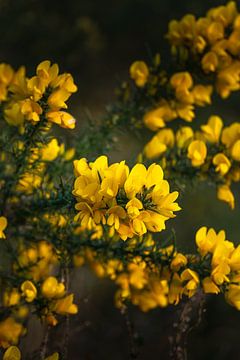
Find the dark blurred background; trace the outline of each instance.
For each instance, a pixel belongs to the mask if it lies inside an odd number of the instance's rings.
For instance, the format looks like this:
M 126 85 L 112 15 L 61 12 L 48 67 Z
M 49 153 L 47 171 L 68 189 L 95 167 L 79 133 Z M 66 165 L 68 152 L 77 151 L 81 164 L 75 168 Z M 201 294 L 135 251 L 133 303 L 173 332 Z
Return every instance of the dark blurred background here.
M 163 57 L 167 47 L 164 38 L 169 20 L 180 17 L 187 13 L 193 13 L 198 16 L 203 15 L 208 8 L 226 3 L 222 0 L 210 0 L 198 1 L 184 0 L 180 1 L 174 0 L 104 0 L 100 1 L 86 0 L 52 1 L 42 0 L 0 0 L 0 21 L 1 35 L 0 42 L 1 60 L 9 62 L 16 67 L 24 64 L 32 72 L 35 66 L 44 59 L 49 59 L 58 63 L 63 70 L 71 72 L 74 76 L 79 86 L 78 101 L 81 106 L 87 106 L 95 110 L 97 106 L 101 107 L 112 99 L 116 79 L 125 77 L 131 61 L 141 58 L 147 59 L 150 54 L 160 50 Z
M 148 60 L 156 51 L 167 61 L 169 50 L 164 38 L 169 20 L 181 17 L 187 13 L 193 13 L 197 16 L 201 16 L 211 7 L 227 3 L 221 0 L 204 0 L 200 1 L 180 0 L 73 0 L 69 1 L 45 0 L 0 0 L 0 60 L 9 63 L 16 68 L 21 65 L 25 65 L 30 76 L 33 72 L 35 67 L 41 60 L 49 59 L 59 64 L 61 70 L 72 73 L 79 88 L 79 92 L 72 97 L 70 108 L 81 126 L 86 109 L 97 118 L 104 113 L 105 105 L 114 100 L 114 90 L 118 82 L 127 78 L 130 64 L 137 59 Z M 109 281 L 96 279 L 87 268 L 73 275 L 73 286 L 78 295 L 79 315 L 72 322 L 70 338 L 70 360 L 82 359 L 87 360 L 120 360 L 129 358 L 127 328 L 122 315 L 114 308 L 113 299 L 115 288 Z M 230 240 L 239 241 L 239 204 L 233 212 L 224 204 L 216 201 L 215 190 L 201 186 L 196 189 L 188 190 L 181 199 L 182 211 L 175 220 L 169 222 L 169 228 L 175 227 L 180 248 L 190 250 L 194 248 L 194 233 L 199 227 L 204 225 L 226 230 Z M 189 359 L 201 360 L 210 359 L 240 359 L 239 333 L 240 329 L 240 314 L 234 309 L 224 303 L 223 299 L 210 297 L 202 325 L 189 336 Z M 170 348 L 168 337 L 173 331 L 173 322 L 177 319 L 179 307 L 153 311 L 145 315 L 137 309 L 131 307 L 128 311 L 141 343 L 139 359 L 168 359 Z M 202 110 L 198 114 L 200 119 L 206 119 L 209 114 L 220 114 L 229 121 L 239 121 L 239 94 L 234 94 L 230 100 Z M 128 158 L 133 160 L 141 145 L 141 140 L 126 136 L 128 148 L 121 146 L 111 155 L 117 159 Z M 35 324 L 24 345 L 25 352 L 29 352 L 40 344 Z M 52 349 L 59 345 L 54 331 L 51 340 Z M 238 194 L 237 203 L 240 199 Z

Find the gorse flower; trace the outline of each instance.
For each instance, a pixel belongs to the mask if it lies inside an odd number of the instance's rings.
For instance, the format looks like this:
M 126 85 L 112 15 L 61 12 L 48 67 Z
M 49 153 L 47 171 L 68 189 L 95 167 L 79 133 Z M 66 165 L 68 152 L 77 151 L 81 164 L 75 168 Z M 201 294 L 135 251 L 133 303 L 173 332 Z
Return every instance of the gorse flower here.
M 24 329 L 21 323 L 16 322 L 12 317 L 9 317 L 4 320 L 0 322 L 0 346 L 4 348 L 8 347 L 11 344 L 17 344 L 20 336 L 24 334 Z
M 21 286 L 21 290 L 24 297 L 27 302 L 31 302 L 36 298 L 37 294 L 37 290 L 34 284 L 30 281 L 25 281 Z
M 109 166 L 108 161 L 106 156 L 101 156 L 94 162 L 88 164 L 85 158 L 74 162 L 76 179 L 74 185 L 73 195 L 76 197 L 77 203 L 75 207 L 79 211 L 74 220 L 80 221 L 81 225 L 91 228 L 93 225 L 100 224 L 108 226 L 112 234 L 117 233 L 124 240 L 131 238 L 135 235 L 141 236 L 148 231 L 153 232 L 157 232 L 162 231 L 165 227 L 165 221 L 175 216 L 174 212 L 180 210 L 178 204 L 174 202 L 178 196 L 178 192 L 170 193 L 169 185 L 167 181 L 163 179 L 163 173 L 162 169 L 159 165 L 153 164 L 147 169 L 144 165 L 140 164 L 135 165 L 130 171 L 124 161 Z
M 198 169 L 191 173 L 196 175 L 201 179 L 206 179 L 209 171 L 213 173 L 212 178 L 217 186 L 217 198 L 229 204 L 231 208 L 234 208 L 234 198 L 230 187 L 232 182 L 238 182 L 240 179 L 240 123 L 233 123 L 232 125 L 224 127 L 222 119 L 218 116 L 214 115 L 209 117 L 207 124 L 201 126 L 200 130 L 194 132 L 192 128 L 184 126 L 179 128 L 175 134 L 172 129 L 168 128 L 161 129 L 145 146 L 140 160 L 150 159 L 159 160 L 168 176 L 171 176 L 172 171 L 176 172 L 189 171 L 190 164 L 184 159 L 188 158 L 193 168 Z
M 184 49 L 185 58 L 189 58 L 194 59 L 197 53 L 200 56 L 201 66 L 205 73 L 216 73 L 216 89 L 222 98 L 228 97 L 232 91 L 239 90 L 240 70 L 240 64 L 236 54 L 239 54 L 239 44 L 238 40 L 239 32 L 239 16 L 235 2 L 231 1 L 225 6 L 219 6 L 208 11 L 205 17 L 197 19 L 192 15 L 186 15 L 179 21 L 174 20 L 170 22 L 167 36 L 172 46 L 172 51 L 175 53 Z
M 136 85 L 140 87 L 143 87 L 147 81 L 148 80 L 149 72 L 148 68 L 145 62 L 141 61 L 136 61 L 131 65 L 130 70 L 130 74 L 131 78 L 135 81 Z
M 127 266 L 122 263 L 110 261 L 104 264 L 92 256 L 88 258 L 92 267 L 98 276 L 108 276 L 115 281 L 119 288 L 116 294 L 116 305 L 120 307 L 126 299 L 131 300 L 133 304 L 138 305 L 143 312 L 158 307 L 164 307 L 169 304 L 173 304 L 177 305 L 184 295 L 191 298 L 201 287 L 204 293 L 218 294 L 223 291 L 228 302 L 239 309 L 240 295 L 240 263 L 239 258 L 240 250 L 240 246 L 235 247 L 233 243 L 227 240 L 223 229 L 218 233 L 212 228 L 201 227 L 196 234 L 196 244 L 198 248 L 198 255 L 186 255 L 176 252 L 172 246 L 166 248 L 152 249 L 154 256 L 160 256 L 162 260 L 162 264 L 160 268 L 154 263 L 154 257 L 149 256 L 147 261 L 137 255 Z
M 65 287 L 63 283 L 58 283 L 58 281 L 55 277 L 49 276 L 51 277 L 46 278 L 42 284 L 41 289 L 42 295 L 48 299 L 62 297 L 65 293 Z
M 192 141 L 188 147 L 188 156 L 191 160 L 192 165 L 196 167 L 202 165 L 204 162 L 207 155 L 207 148 L 204 142 L 200 140 L 194 140 L 196 141 Z
M 25 69 L 21 68 L 15 73 L 11 70 L 8 69 L 9 74 L 5 85 L 6 87 L 5 94 L 8 90 L 8 95 L 3 95 L 1 100 L 4 101 L 4 112 L 7 122 L 11 125 L 20 126 L 24 124 L 24 121 L 29 121 L 34 124 L 40 121 L 41 117 L 45 116 L 45 119 L 51 123 L 55 123 L 62 127 L 72 129 L 75 127 L 75 119 L 64 110 L 67 108 L 66 102 L 72 93 L 76 92 L 77 88 L 71 75 L 67 73 L 59 74 L 59 69 L 57 64 L 51 65 L 50 61 L 47 60 L 42 62 L 37 66 L 36 73 L 32 78 L 26 78 Z M 7 71 L 5 64 L 1 64 L 3 70 Z M 12 71 L 12 76 L 10 76 L 10 71 Z
M 73 304 L 73 300 L 74 296 L 75 295 L 71 294 L 67 296 L 60 299 L 56 300 L 53 306 L 53 311 L 60 315 L 75 314 L 78 312 L 78 308 L 76 304 Z
M 4 233 L 5 228 L 6 230 L 7 224 L 7 220 L 6 218 L 2 216 L 1 218 L 0 216 L 0 238 L 1 238 L 5 239 L 6 237 Z

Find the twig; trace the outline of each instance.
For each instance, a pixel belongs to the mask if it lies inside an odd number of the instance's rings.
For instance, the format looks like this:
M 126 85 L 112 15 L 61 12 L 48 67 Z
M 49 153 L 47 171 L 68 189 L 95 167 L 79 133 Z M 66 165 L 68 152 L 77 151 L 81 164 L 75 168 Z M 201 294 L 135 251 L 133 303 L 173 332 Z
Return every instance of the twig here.
M 175 336 L 168 337 L 171 345 L 170 356 L 171 360 L 187 360 L 188 357 L 187 348 L 188 337 L 190 333 L 199 326 L 202 320 L 204 311 L 205 297 L 202 291 L 200 289 L 196 294 L 185 303 L 180 314 L 179 321 L 173 324 L 175 331 Z M 194 312 L 198 311 L 197 312 L 197 318 L 194 317 Z
M 69 359 L 68 358 L 68 349 L 69 341 L 70 323 L 70 319 L 69 315 L 66 315 L 65 325 L 64 340 L 62 355 L 62 359 L 65 360 Z M 66 290 L 67 292 L 69 289 L 69 269 L 67 265 L 66 264 L 62 270 L 62 280 L 64 281 Z
M 41 345 L 40 350 L 40 360 L 44 360 L 46 356 L 47 350 L 48 341 L 49 337 L 49 326 L 46 326 L 45 331 Z
M 135 339 L 136 335 L 134 332 L 134 328 L 129 316 L 128 310 L 126 305 L 122 305 L 121 309 L 121 313 L 124 317 L 127 328 L 129 341 L 130 355 L 130 359 L 137 359 L 139 353 L 137 349 Z

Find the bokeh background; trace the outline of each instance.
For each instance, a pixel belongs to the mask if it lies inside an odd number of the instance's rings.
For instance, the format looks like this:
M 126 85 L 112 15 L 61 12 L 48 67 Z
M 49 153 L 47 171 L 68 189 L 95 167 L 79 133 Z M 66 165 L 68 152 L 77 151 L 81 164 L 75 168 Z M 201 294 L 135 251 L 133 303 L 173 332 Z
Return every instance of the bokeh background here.
M 223 0 L 204 0 L 200 1 L 184 0 L 68 0 L 0 0 L 0 61 L 8 62 L 16 68 L 24 63 L 30 75 L 41 60 L 49 59 L 59 64 L 62 71 L 71 72 L 80 90 L 72 97 L 70 109 L 77 119 L 79 135 L 85 122 L 86 111 L 91 113 L 93 118 L 99 119 L 104 113 L 106 105 L 114 101 L 116 84 L 128 77 L 128 70 L 131 62 L 137 59 L 148 60 L 154 52 L 159 52 L 166 62 L 169 55 L 168 45 L 164 38 L 169 20 L 180 17 L 187 13 L 193 13 L 197 16 L 203 15 L 209 7 L 225 4 Z M 129 358 L 129 348 L 126 324 L 122 315 L 114 306 L 114 285 L 106 280 L 98 280 L 87 268 L 72 275 L 73 288 L 78 293 L 79 307 L 79 315 L 71 321 L 69 360 L 100 360 L 120 360 Z M 240 323 L 240 313 L 225 304 L 223 299 L 210 297 L 207 302 L 203 323 L 189 335 L 189 359 L 199 360 L 206 359 L 240 359 L 240 345 L 239 341 Z M 179 247 L 189 251 L 193 248 L 194 232 L 203 225 L 226 229 L 229 239 L 239 242 L 240 226 L 240 211 L 239 204 L 233 212 L 224 204 L 216 201 L 214 189 L 199 186 L 198 188 L 187 190 L 181 200 L 182 212 L 168 225 L 176 230 Z M 139 359 L 168 359 L 170 348 L 168 337 L 173 333 L 173 322 L 177 319 L 179 308 L 172 307 L 143 314 L 137 308 L 129 307 L 129 315 L 137 335 L 139 346 Z M 198 121 L 206 121 L 209 114 L 222 115 L 228 122 L 239 121 L 239 94 L 235 94 L 224 103 L 218 100 L 213 106 L 197 112 Z M 129 146 L 120 145 L 111 153 L 111 157 L 118 160 L 124 158 L 132 160 L 142 145 L 142 140 L 126 133 L 120 142 Z M 29 353 L 39 345 L 38 329 L 34 320 L 28 339 L 23 345 L 24 351 Z M 53 332 L 50 343 L 54 350 L 59 346 L 57 333 Z M 240 199 L 238 190 L 237 205 Z M 68 142 L 72 143 L 69 135 Z

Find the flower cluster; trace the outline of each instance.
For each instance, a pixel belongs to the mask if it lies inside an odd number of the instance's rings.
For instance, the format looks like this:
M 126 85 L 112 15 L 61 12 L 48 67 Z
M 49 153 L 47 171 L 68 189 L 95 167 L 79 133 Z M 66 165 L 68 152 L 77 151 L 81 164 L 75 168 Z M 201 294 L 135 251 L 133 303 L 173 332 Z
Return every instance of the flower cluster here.
M 46 121 L 57 124 L 62 127 L 72 129 L 75 127 L 75 120 L 70 114 L 65 111 L 67 108 L 66 102 L 72 93 L 76 92 L 77 88 L 71 75 L 67 73 L 59 74 L 59 69 L 57 64 L 52 64 L 47 60 L 42 62 L 37 66 L 36 75 L 30 78 L 26 77 L 25 67 L 21 67 L 18 71 L 14 72 L 12 68 L 6 64 L 0 64 L 0 99 L 4 114 L 5 120 L 11 125 L 18 126 L 23 128 L 25 122 L 28 121 L 34 124 L 38 123 L 42 117 Z
M 170 193 L 169 185 L 167 181 L 163 179 L 163 173 L 162 169 L 159 165 L 153 164 L 147 169 L 141 164 L 137 164 L 130 170 L 124 161 L 110 165 L 106 156 L 102 156 L 90 163 L 84 158 L 74 162 L 76 179 L 74 185 L 73 195 L 76 197 L 77 203 L 75 207 L 78 212 L 74 219 L 80 222 L 82 226 L 90 227 L 97 224 L 107 225 L 110 229 L 112 236 L 115 232 L 120 236 L 123 241 L 134 236 L 134 235 L 141 236 L 148 231 L 153 232 L 159 232 L 165 229 L 165 221 L 175 216 L 174 211 L 180 210 L 178 204 L 174 202 L 178 196 L 178 192 L 174 192 Z
M 118 91 L 119 97 L 119 103 L 113 115 L 113 120 L 126 125 L 126 119 L 135 128 L 145 126 L 151 130 L 156 131 L 163 127 L 173 119 L 182 119 L 190 123 L 195 117 L 196 107 L 203 107 L 212 103 L 212 95 L 216 92 L 225 100 L 232 92 L 240 90 L 240 63 L 239 59 L 240 49 L 239 41 L 240 25 L 240 16 L 235 2 L 231 1 L 226 5 L 214 8 L 209 10 L 205 17 L 196 18 L 190 14 L 185 15 L 180 21 L 172 20 L 169 24 L 169 28 L 167 36 L 172 48 L 172 56 L 175 60 L 178 71 L 167 65 L 162 65 L 159 53 L 150 62 L 136 61 L 130 66 L 130 77 L 133 81 L 123 83 Z
M 190 172 L 190 176 L 198 176 L 204 179 L 209 179 L 211 176 L 218 186 L 218 198 L 228 203 L 234 209 L 234 197 L 230 189 L 231 182 L 238 182 L 240 178 L 240 123 L 234 123 L 229 126 L 224 127 L 222 119 L 217 116 L 211 116 L 206 124 L 201 126 L 201 130 L 195 132 L 189 126 L 182 127 L 175 133 L 169 128 L 160 130 L 146 145 L 144 149 L 144 156 L 148 159 L 153 159 L 160 158 L 166 167 L 175 167 L 175 172 L 187 172 L 187 168 L 192 167 L 195 172 Z
M 148 238 L 147 245 L 150 250 L 143 252 L 142 256 L 136 256 L 126 265 L 120 260 L 110 260 L 107 262 L 101 263 L 92 252 L 87 254 L 87 258 L 96 274 L 101 277 L 106 276 L 110 277 L 119 287 L 116 294 L 116 304 L 121 307 L 126 300 L 130 300 L 134 304 L 139 306 L 142 311 L 147 311 L 156 307 L 164 307 L 169 304 L 173 304 L 177 305 L 184 295 L 190 298 L 201 289 L 206 294 L 216 294 L 223 293 L 227 301 L 238 309 L 240 309 L 240 246 L 235 247 L 233 243 L 227 240 L 223 230 L 217 233 L 211 228 L 201 227 L 196 234 L 196 243 L 198 250 L 198 254 L 184 254 L 177 252 L 173 245 L 163 248 L 156 248 L 154 241 Z
M 149 90 L 147 87 L 152 87 L 152 83 L 157 82 L 158 86 L 165 87 L 165 93 L 167 90 L 167 96 L 158 98 L 155 102 L 154 108 L 148 109 L 148 111 L 144 114 L 143 119 L 145 126 L 154 131 L 167 125 L 165 123 L 178 118 L 180 118 L 188 122 L 191 122 L 195 116 L 194 111 L 194 106 L 204 106 L 211 103 L 211 96 L 213 89 L 211 85 L 194 84 L 192 75 L 187 71 L 178 72 L 168 77 L 167 75 L 161 74 L 165 77 L 161 84 L 152 74 L 154 70 L 149 71 L 146 64 L 142 61 L 138 61 L 133 63 L 130 69 L 130 76 L 134 79 L 136 86 L 141 87 L 146 86 L 146 93 L 151 97 L 155 98 L 155 94 L 151 94 L 152 90 Z
M 208 11 L 205 17 L 201 17 L 196 19 L 194 15 L 188 14 L 183 17 L 180 21 L 172 20 L 169 24 L 169 28 L 167 36 L 172 46 L 172 50 L 174 54 L 178 53 L 186 59 L 199 63 L 202 71 L 206 74 L 214 74 L 214 81 L 216 89 L 222 98 L 228 97 L 232 91 L 240 90 L 240 63 L 239 59 L 240 49 L 239 37 L 240 31 L 240 15 L 234 1 L 230 1 L 227 5 L 219 6 Z

